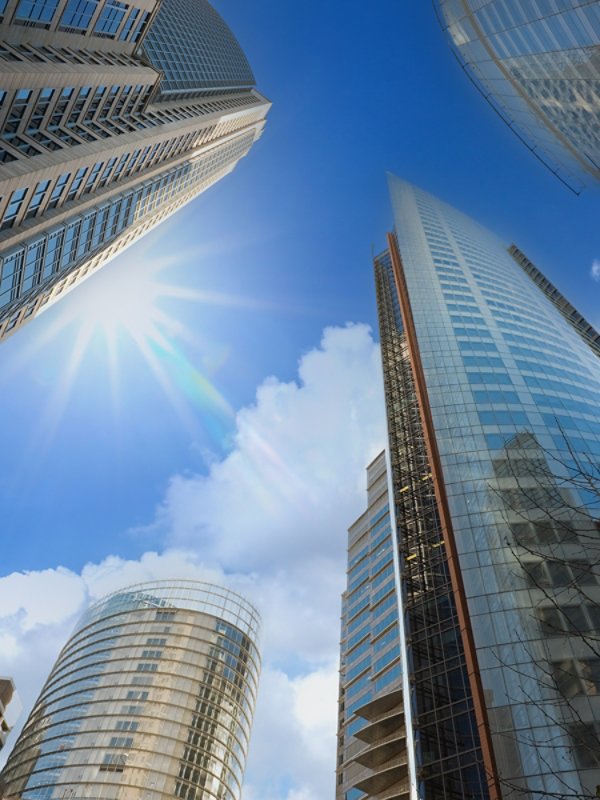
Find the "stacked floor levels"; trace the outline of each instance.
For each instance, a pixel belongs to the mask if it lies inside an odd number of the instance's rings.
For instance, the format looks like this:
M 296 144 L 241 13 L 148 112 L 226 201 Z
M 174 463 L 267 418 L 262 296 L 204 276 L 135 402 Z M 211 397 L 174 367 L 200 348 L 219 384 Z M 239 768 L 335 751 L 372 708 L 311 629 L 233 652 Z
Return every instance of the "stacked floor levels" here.
M 384 452 L 367 467 L 368 509 L 349 530 L 347 588 L 343 596 L 338 741 L 337 800 L 355 800 L 367 796 L 373 800 L 400 800 L 408 797 L 408 755 L 402 698 L 402 673 L 400 653 L 400 635 L 393 536 L 388 500 L 387 476 Z
M 389 179 L 395 223 L 387 251 L 374 259 L 387 410 L 393 503 L 399 560 L 404 666 L 407 676 L 404 704 L 408 740 L 412 734 L 414 759 L 408 761 L 419 800 L 588 798 L 600 791 L 600 522 L 600 335 L 516 246 L 508 246 L 468 217 L 393 176 Z
M 9 335 L 82 279 L 233 169 L 261 134 L 269 104 L 254 88 L 253 72 L 228 26 L 205 0 L 0 0 L 0 339 Z
M 185 800 L 240 800 L 261 660 L 256 645 L 261 622 L 254 608 L 238 595 L 220 587 L 189 580 L 173 580 L 130 586 L 97 602 L 83 615 L 57 660 L 0 776 L 6 795 L 29 800 L 62 800 L 67 797 L 91 800 L 165 800 L 176 797 Z

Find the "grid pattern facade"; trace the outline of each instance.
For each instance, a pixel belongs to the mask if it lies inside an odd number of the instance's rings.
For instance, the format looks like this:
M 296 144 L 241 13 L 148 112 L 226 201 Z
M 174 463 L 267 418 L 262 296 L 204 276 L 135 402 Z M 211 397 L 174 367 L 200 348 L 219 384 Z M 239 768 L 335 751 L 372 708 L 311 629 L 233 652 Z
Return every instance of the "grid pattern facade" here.
M 125 3 L 118 0 L 0 0 L 0 29 L 14 27 L 64 35 L 64 41 L 81 42 L 81 37 L 87 40 L 84 46 L 97 44 L 99 39 L 110 40 L 117 50 L 130 51 L 141 40 L 156 4 L 156 0 L 129 0 Z
M 562 179 L 578 191 L 586 177 L 600 178 L 600 9 L 596 0 L 530 0 L 524 3 L 519 0 L 437 0 L 441 17 L 459 57 L 468 73 L 509 124 Z
M 252 86 L 255 81 L 249 64 L 237 41 L 224 21 L 206 0 L 167 0 L 160 6 L 156 20 L 144 42 L 144 51 L 152 63 L 163 72 L 160 88 L 162 93 L 167 95 L 195 93 L 204 90 L 218 88 Z
M 83 213 L 54 226 L 48 232 L 24 241 L 0 259 L 0 309 L 4 309 L 4 320 L 0 324 L 0 336 L 8 335 L 79 280 L 105 263 L 121 245 L 130 244 L 232 169 L 232 165 L 250 149 L 255 137 L 250 133 L 214 148 L 193 161 L 172 168 L 156 177 L 88 209 Z
M 173 210 L 173 191 L 164 191 L 165 182 L 183 189 L 188 200 L 191 187 L 198 193 L 213 182 L 206 177 L 226 175 L 261 135 L 269 104 L 254 88 L 249 66 L 230 30 L 205 0 L 189 7 L 180 0 L 164 0 L 158 13 L 155 0 L 136 0 L 135 7 L 113 0 L 27 0 L 28 13 L 42 17 L 19 23 L 16 0 L 8 0 L 0 27 L 0 133 L 0 257 L 4 265 L 0 283 L 0 338 L 13 332 L 57 295 L 57 285 L 68 287 L 119 251 L 114 242 L 131 243 L 133 226 L 140 235 Z M 77 253 L 59 246 L 85 216 L 89 227 L 94 212 L 100 221 L 89 238 L 93 246 L 89 251 L 80 237 Z M 157 46 L 163 35 L 169 43 L 168 64 L 152 62 L 138 50 L 145 37 Z M 166 97 L 163 90 L 177 70 L 189 70 L 194 90 Z M 65 32 L 60 21 L 68 11 L 79 15 L 86 30 Z M 151 214 L 140 227 L 140 214 L 131 210 L 150 193 L 158 203 L 141 203 Z M 91 36 L 104 18 L 112 33 Z M 131 198 L 130 211 L 124 210 L 123 197 Z M 45 243 L 55 243 L 53 259 Z M 111 219 L 104 227 L 103 208 Z
M 358 788 L 371 775 L 373 766 L 367 757 L 365 765 L 356 760 L 365 750 L 365 741 L 358 738 L 368 725 L 368 719 L 363 714 L 364 709 L 375 700 L 398 694 L 402 684 L 402 674 L 392 531 L 388 500 L 385 454 L 383 452 L 368 468 L 368 509 L 349 530 L 347 588 L 342 599 L 342 615 L 337 790 L 337 800 L 355 800 L 375 796 L 375 791 Z M 393 755 L 403 757 L 403 766 L 406 771 L 406 741 L 398 730 L 392 745 Z M 402 776 L 389 774 L 390 783 L 402 782 Z M 387 730 L 368 743 L 375 743 L 390 734 Z
M 388 426 L 388 433 L 395 515 L 398 533 L 399 566 L 404 627 L 407 638 L 406 655 L 410 692 L 405 699 L 406 716 L 413 728 L 416 774 L 413 778 L 418 788 L 418 796 L 427 800 L 460 800 L 464 798 L 486 800 L 489 796 L 465 655 L 440 518 L 404 327 L 389 252 L 375 258 L 375 275 Z
M 595 609 L 600 601 L 598 531 L 598 463 L 600 459 L 600 417 L 597 400 L 600 383 L 600 365 L 592 336 L 583 336 L 579 320 L 567 321 L 552 293 L 516 254 L 481 226 L 434 198 L 392 176 L 390 185 L 398 242 L 450 514 L 493 747 L 503 797 L 593 796 L 600 782 L 598 737 L 600 670 L 597 645 L 600 625 Z
M 256 644 L 260 622 L 254 609 L 240 597 L 221 588 L 188 580 L 139 585 L 114 594 L 91 607 L 81 620 L 56 663 L 1 775 L 7 794 L 33 800 L 70 797 L 103 798 L 165 798 L 239 800 L 256 694 L 260 662 Z

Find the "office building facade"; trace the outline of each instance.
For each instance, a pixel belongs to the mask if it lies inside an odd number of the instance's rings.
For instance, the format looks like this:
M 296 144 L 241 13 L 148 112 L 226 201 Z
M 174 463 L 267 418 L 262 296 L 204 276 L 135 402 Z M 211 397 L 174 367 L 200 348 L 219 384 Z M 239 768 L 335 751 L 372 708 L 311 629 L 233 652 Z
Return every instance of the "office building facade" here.
M 233 33 L 206 0 L 0 0 L 0 276 L 0 339 L 7 336 L 111 258 L 229 172 L 260 136 L 270 103 L 255 90 L 253 73 Z
M 15 698 L 15 689 L 14 682 L 9 678 L 0 678 L 0 750 L 4 747 L 8 734 L 11 729 L 10 712 L 7 713 L 9 707 Z
M 71 797 L 107 799 L 122 797 L 155 800 L 165 798 L 239 800 L 256 695 L 260 661 L 257 645 L 260 622 L 256 610 L 238 595 L 222 588 L 190 580 L 156 582 L 129 587 L 95 603 L 83 616 L 60 654 L 1 775 L 6 795 L 35 800 Z
M 600 388 L 600 336 L 517 247 L 507 245 L 472 220 L 429 195 L 391 176 L 390 185 L 395 224 L 388 250 L 374 259 L 387 410 L 394 524 L 397 532 L 407 687 L 403 706 L 414 741 L 413 777 L 419 799 L 593 797 L 600 786 L 600 661 L 596 644 L 600 631 L 600 551 L 598 547 L 600 420 L 597 399 Z
M 515 132 L 552 171 L 577 192 L 587 182 L 600 179 L 600 10 L 595 0 L 562 0 L 558 2 L 507 0 L 435 0 L 439 17 L 465 70 L 485 97 Z
M 347 586 L 342 598 L 342 614 L 336 800 L 357 800 L 361 797 L 395 799 L 409 798 L 408 753 L 402 696 L 402 674 L 395 552 L 390 517 L 385 453 L 381 453 L 367 468 L 368 508 L 349 530 Z

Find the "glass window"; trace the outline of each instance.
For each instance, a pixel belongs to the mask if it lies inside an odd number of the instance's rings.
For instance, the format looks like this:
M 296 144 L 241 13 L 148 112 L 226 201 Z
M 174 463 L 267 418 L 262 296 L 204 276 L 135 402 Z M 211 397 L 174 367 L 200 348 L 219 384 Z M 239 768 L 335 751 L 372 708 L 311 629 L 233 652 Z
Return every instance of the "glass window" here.
M 120 176 L 126 163 L 129 158 L 130 154 L 125 152 L 120 158 L 114 173 L 113 176 L 113 180 L 117 180 Z
M 146 26 L 146 24 L 149 18 L 149 12 L 143 11 L 140 19 L 136 26 L 133 34 L 131 38 L 131 42 L 135 43 L 139 40 Z
M 20 211 L 27 193 L 27 188 L 21 188 L 13 192 L 5 212 L 0 229 L 3 230 L 12 227 Z
M 4 133 L 15 133 L 18 129 L 26 109 L 28 108 L 30 99 L 32 94 L 31 90 L 25 89 L 19 89 L 16 93 L 4 127 Z
M 77 171 L 73 180 L 69 188 L 67 196 L 67 200 L 73 199 L 82 183 L 86 173 L 87 173 L 87 167 L 82 167 Z
M 41 272 L 45 241 L 42 239 L 29 246 L 25 260 L 24 267 L 22 285 L 22 291 L 25 292 L 30 290 L 36 282 Z
M 131 12 L 120 34 L 119 39 L 123 41 L 127 40 L 129 34 L 139 15 L 140 11 L 138 8 L 134 8 Z
M 77 257 L 79 258 L 87 254 L 91 247 L 91 240 L 95 218 L 95 212 L 92 212 L 84 217 L 81 225 L 78 248 L 77 249 Z
M 50 180 L 45 180 L 38 183 L 34 191 L 26 213 L 26 219 L 33 217 L 37 212 L 41 206 L 50 184 Z
M 70 178 L 71 173 L 63 173 L 57 180 L 50 197 L 48 208 L 54 208 L 58 205 L 67 184 Z
M 46 278 L 58 270 L 64 232 L 62 230 L 51 235 L 48 239 L 43 270 L 43 277 Z
M 118 731 L 131 731 L 135 732 L 139 727 L 139 723 L 135 721 L 129 720 L 119 720 L 116 724 L 115 729 Z
M 61 19 L 61 26 L 65 27 L 74 28 L 81 30 L 86 31 L 97 8 L 99 0 L 69 0 Z
M 103 771 L 123 772 L 127 761 L 127 754 L 105 754 L 102 763 L 98 770 Z
M 23 258 L 23 250 L 21 249 L 5 259 L 2 268 L 2 274 L 0 284 L 0 305 L 4 305 L 13 299 L 12 294 L 13 288 L 19 273 Z
M 15 17 L 19 19 L 49 23 L 52 19 L 58 5 L 58 0 L 21 0 L 16 10 Z
M 75 256 L 80 226 L 80 222 L 76 222 L 68 226 L 65 234 L 60 265 L 61 268 L 65 268 L 71 263 Z
M 95 182 L 105 162 L 96 162 L 92 168 L 85 186 L 84 192 L 86 193 L 91 192 Z
M 94 29 L 94 32 L 109 37 L 114 37 L 125 15 L 128 5 L 117 0 L 107 0 L 101 12 Z

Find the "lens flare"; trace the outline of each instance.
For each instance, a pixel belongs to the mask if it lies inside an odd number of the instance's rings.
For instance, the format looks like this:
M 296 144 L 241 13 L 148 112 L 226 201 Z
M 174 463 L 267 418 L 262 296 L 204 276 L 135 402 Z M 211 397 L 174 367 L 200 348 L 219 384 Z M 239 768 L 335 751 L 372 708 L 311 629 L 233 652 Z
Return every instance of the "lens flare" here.
M 259 308 L 260 304 L 243 298 L 211 292 L 204 292 L 172 284 L 160 279 L 165 271 L 175 261 L 145 258 L 137 263 L 114 263 L 76 289 L 68 299 L 63 300 L 56 316 L 36 342 L 36 351 L 62 333 L 70 335 L 71 343 L 40 420 L 40 435 L 48 442 L 52 440 L 63 416 L 83 360 L 92 346 L 103 354 L 114 412 L 118 416 L 120 387 L 133 343 L 177 415 L 193 437 L 208 436 L 211 443 L 220 446 L 234 419 L 234 410 L 203 366 L 210 361 L 201 354 L 190 358 L 189 353 L 199 354 L 203 348 L 197 337 L 181 322 L 160 306 L 163 301 L 192 302 L 207 305 Z M 37 436 L 36 448 L 43 445 Z

